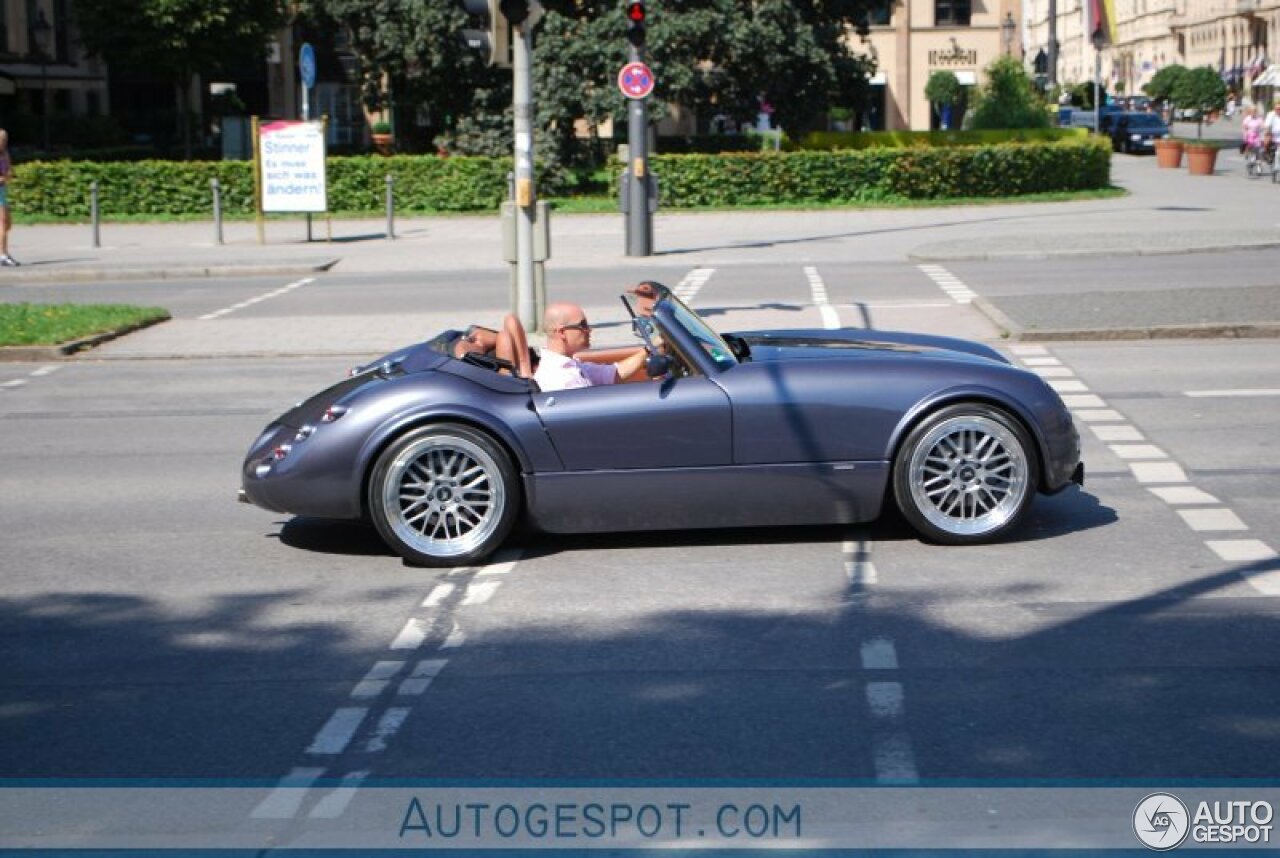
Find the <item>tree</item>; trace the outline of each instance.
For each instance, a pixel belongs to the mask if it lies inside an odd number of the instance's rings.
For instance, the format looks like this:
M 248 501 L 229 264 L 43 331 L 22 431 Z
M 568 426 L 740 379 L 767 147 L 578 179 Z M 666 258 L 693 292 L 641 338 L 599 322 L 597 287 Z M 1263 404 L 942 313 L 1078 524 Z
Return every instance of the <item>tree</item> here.
M 975 129 L 1020 129 L 1049 127 L 1049 118 L 1030 78 L 1019 61 L 1011 56 L 996 58 L 985 70 L 986 80 L 979 92 L 976 105 L 972 113 L 971 127 Z
M 1173 91 L 1180 81 L 1189 71 L 1183 66 L 1175 64 L 1160 68 L 1153 76 L 1151 80 L 1142 87 L 1144 93 L 1154 100 L 1167 102 L 1171 101 Z
M 1176 107 L 1195 111 L 1197 126 L 1197 139 L 1201 139 L 1203 120 L 1206 113 L 1220 110 L 1225 106 L 1227 87 L 1218 74 L 1211 67 L 1206 66 L 1188 70 L 1177 79 L 1170 93 L 1171 101 Z
M 267 40 L 286 20 L 279 0 L 76 0 L 75 14 L 86 52 L 102 58 L 115 69 L 143 71 L 173 82 L 185 155 L 190 158 L 191 148 L 189 97 L 192 79 L 198 74 L 239 67 L 265 59 Z
M 950 112 L 965 100 L 965 91 L 954 72 L 946 70 L 937 70 L 932 73 L 926 82 L 925 93 L 926 99 L 934 106 L 942 122 L 942 128 L 947 131 L 951 126 Z

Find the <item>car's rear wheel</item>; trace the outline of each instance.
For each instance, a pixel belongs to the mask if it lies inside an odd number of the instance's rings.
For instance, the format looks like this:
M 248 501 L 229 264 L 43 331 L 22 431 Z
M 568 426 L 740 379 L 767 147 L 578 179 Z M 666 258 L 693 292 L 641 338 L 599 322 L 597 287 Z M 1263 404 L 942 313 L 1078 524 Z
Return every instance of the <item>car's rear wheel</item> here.
M 894 463 L 893 482 L 896 501 L 905 518 L 927 539 L 944 544 L 972 544 L 995 540 L 1021 523 L 1036 493 L 1038 466 L 1035 448 L 1020 423 L 1000 409 L 979 403 L 965 403 L 949 406 L 927 416 L 908 434 Z
M 520 499 L 516 473 L 505 451 L 486 434 L 463 425 L 442 423 L 419 427 L 395 439 L 377 459 L 368 486 L 368 507 L 372 521 L 384 540 L 399 554 L 411 563 L 428 566 L 460 566 L 482 559 L 504 541 L 514 523 Z

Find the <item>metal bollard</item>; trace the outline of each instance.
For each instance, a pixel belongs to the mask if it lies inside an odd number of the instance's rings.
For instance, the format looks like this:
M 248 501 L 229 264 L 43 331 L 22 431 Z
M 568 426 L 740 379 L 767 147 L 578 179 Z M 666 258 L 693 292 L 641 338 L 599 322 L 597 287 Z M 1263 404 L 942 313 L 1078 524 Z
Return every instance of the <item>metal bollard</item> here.
M 394 178 L 392 174 L 386 174 L 385 179 L 386 236 L 387 240 L 395 240 L 394 223 Z
M 215 177 L 210 180 L 212 197 L 215 233 L 215 238 L 216 244 L 220 245 L 224 244 L 222 208 L 220 189 L 220 184 L 218 179 Z
M 99 198 L 99 184 L 97 180 L 93 180 L 90 187 L 91 201 L 92 246 L 96 248 L 100 247 L 100 221 Z

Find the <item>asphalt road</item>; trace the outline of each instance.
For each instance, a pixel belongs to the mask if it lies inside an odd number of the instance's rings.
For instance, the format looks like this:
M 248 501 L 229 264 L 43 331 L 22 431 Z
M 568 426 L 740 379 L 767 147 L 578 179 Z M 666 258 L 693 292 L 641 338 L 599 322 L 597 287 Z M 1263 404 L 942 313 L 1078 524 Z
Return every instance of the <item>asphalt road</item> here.
M 175 777 L 276 779 L 297 772 L 340 776 L 496 778 L 835 778 L 839 779 L 1269 777 L 1279 754 L 1275 559 L 1249 560 L 1247 540 L 1278 544 L 1273 428 L 1280 420 L 1276 341 L 1053 344 L 1018 357 L 1101 398 L 1080 416 L 1089 476 L 1085 489 L 1038 500 L 1027 529 L 1006 544 L 963 550 L 924 545 L 893 514 L 870 526 L 561 537 L 522 534 L 494 567 L 446 572 L 406 568 L 365 527 L 277 516 L 233 502 L 240 456 L 264 423 L 286 406 L 343 374 L 351 360 L 336 357 L 182 360 L 83 359 L 56 364 L 0 364 L 0 504 L 6 541 L 0 560 L 0 772 L 9 777 Z M 965 263 L 947 267 L 979 296 L 1059 296 L 1123 284 L 1154 297 L 1144 309 L 1155 318 L 1187 298 L 1266 284 L 1273 252 L 1056 263 Z M 506 281 L 480 273 L 449 278 L 320 276 L 312 283 L 236 310 L 227 318 L 278 320 L 389 314 L 418 306 L 483 322 L 505 302 Z M 817 268 L 842 323 L 994 335 L 988 324 L 916 264 L 824 265 Z M 714 323 L 821 324 L 801 264 L 717 268 L 693 298 Z M 190 321 L 287 285 L 268 280 L 2 287 L 0 300 L 116 300 L 163 304 Z M 557 295 L 604 309 L 640 273 L 675 285 L 687 267 L 558 272 Z M 1179 467 L 1195 503 L 1152 492 L 1139 465 Z

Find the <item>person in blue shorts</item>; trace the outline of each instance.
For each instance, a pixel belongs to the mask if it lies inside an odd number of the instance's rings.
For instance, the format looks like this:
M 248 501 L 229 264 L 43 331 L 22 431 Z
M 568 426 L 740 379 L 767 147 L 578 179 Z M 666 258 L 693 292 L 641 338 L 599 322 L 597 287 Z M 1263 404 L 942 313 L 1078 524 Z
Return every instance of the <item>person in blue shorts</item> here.
M 11 214 L 8 196 L 9 190 L 9 183 L 12 178 L 12 163 L 8 147 L 8 132 L 0 128 L 0 266 L 7 267 L 16 267 L 20 264 L 9 255 L 8 244 L 8 237 L 11 226 Z

